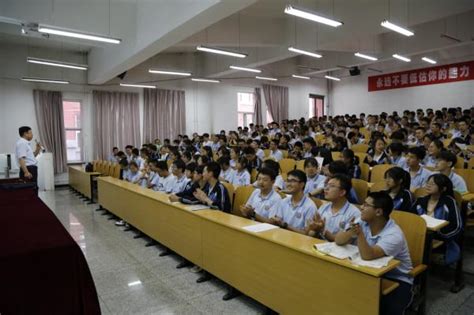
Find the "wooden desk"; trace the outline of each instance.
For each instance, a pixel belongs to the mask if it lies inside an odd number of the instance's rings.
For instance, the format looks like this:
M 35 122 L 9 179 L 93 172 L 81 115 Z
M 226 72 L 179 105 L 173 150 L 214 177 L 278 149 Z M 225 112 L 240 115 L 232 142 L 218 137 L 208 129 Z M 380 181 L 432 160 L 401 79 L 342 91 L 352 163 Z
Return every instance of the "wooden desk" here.
M 276 229 L 254 234 L 241 228 L 257 222 L 214 210 L 189 211 L 188 206 L 167 202 L 169 196 L 109 177 L 102 177 L 98 180 L 99 190 L 99 203 L 108 210 L 122 218 L 146 234 L 248 295 L 280 313 L 311 314 L 378 314 L 382 275 L 399 265 L 399 261 L 392 261 L 386 268 L 378 269 L 354 266 L 348 260 L 340 260 L 317 253 L 313 248 L 314 244 L 323 241 L 281 229 Z M 342 303 L 340 296 L 345 296 Z
M 87 172 L 80 166 L 69 166 L 69 184 L 72 188 L 76 190 L 86 197 L 92 200 L 92 187 L 93 177 L 100 176 L 101 174 L 97 172 Z

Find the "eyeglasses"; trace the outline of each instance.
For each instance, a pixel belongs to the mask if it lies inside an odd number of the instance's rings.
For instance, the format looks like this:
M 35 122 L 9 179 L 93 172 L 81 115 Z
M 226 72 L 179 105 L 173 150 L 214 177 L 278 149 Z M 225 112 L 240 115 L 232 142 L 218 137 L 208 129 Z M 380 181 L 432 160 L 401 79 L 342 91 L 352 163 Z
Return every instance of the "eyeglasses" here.
M 296 179 L 287 179 L 286 182 L 289 183 L 299 183 L 302 182 Z
M 341 187 L 339 186 L 332 185 L 328 185 L 324 187 L 324 189 L 337 188 L 341 189 Z
M 363 205 L 363 207 L 370 207 L 374 208 L 377 206 L 367 203 L 368 202 L 364 202 Z

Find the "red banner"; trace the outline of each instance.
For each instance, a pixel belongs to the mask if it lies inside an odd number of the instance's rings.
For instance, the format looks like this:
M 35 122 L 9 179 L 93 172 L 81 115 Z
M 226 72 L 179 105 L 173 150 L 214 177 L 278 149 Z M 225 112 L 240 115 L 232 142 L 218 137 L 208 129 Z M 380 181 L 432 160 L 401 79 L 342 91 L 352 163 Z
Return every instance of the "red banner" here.
M 466 61 L 468 62 L 457 63 L 427 68 L 417 69 L 399 72 L 380 75 L 368 77 L 368 92 L 419 86 L 470 80 L 474 80 L 474 61 Z

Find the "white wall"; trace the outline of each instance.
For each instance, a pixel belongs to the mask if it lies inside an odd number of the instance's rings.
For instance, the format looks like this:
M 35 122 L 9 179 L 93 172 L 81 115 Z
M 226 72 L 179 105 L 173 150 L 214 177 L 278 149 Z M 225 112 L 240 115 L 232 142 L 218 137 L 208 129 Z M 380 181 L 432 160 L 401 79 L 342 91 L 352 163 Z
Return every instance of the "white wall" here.
M 332 102 L 332 115 L 352 114 L 358 114 L 362 112 L 368 113 L 378 114 L 383 111 L 390 113 L 396 110 L 400 113 L 406 109 L 411 110 L 431 108 L 452 107 L 458 107 L 469 108 L 474 105 L 474 81 L 464 81 L 458 82 L 397 89 L 372 92 L 368 92 L 368 80 L 367 75 L 344 78 L 342 81 L 334 83 L 333 87 Z

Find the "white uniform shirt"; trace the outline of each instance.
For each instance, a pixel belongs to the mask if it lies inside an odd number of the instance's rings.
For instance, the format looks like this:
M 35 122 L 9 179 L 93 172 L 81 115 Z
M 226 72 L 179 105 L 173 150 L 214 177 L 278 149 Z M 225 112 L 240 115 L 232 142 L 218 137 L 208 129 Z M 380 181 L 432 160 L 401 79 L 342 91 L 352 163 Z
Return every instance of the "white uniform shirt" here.
M 21 158 L 25 159 L 25 162 L 26 166 L 35 166 L 37 165 L 37 161 L 34 155 L 34 154 L 33 150 L 31 146 L 31 142 L 23 138 L 19 138 L 16 143 L 15 149 L 15 153 L 18 160 L 18 164 L 20 167 L 19 159 Z

